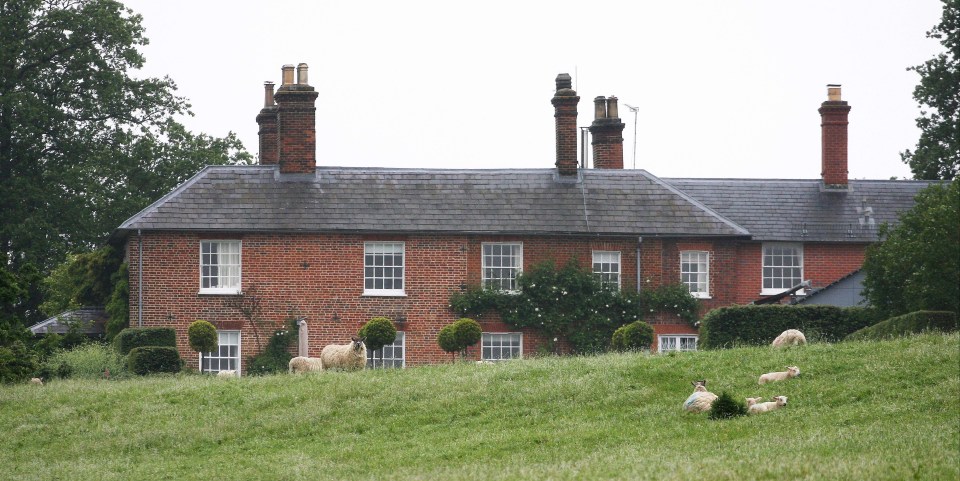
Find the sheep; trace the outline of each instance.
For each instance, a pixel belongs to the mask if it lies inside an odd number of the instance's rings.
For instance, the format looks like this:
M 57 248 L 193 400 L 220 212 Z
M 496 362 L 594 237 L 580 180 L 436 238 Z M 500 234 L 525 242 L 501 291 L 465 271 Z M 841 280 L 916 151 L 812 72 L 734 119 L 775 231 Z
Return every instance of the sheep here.
M 237 372 L 236 370 L 222 370 L 217 373 L 217 377 L 220 378 L 229 378 L 238 377 Z
M 323 370 L 323 366 L 320 358 L 315 358 L 300 356 L 298 356 L 291 359 L 288 364 L 290 374 L 312 372 L 318 372 Z
M 350 343 L 341 345 L 335 344 L 328 345 L 322 349 L 320 357 L 322 366 L 322 369 L 342 369 L 346 370 L 361 369 L 365 368 L 367 351 L 363 339 L 357 337 L 353 337 Z
M 706 387 L 707 380 L 693 381 L 692 384 L 695 388 L 694 392 L 690 395 L 684 403 L 683 408 L 687 411 L 693 413 L 699 413 L 709 411 L 712 407 L 712 403 L 717 399 L 717 395 L 708 391 Z
M 758 384 L 762 385 L 768 382 L 779 381 L 795 377 L 800 374 L 800 369 L 796 366 L 787 366 L 785 372 L 772 372 L 764 374 L 759 377 Z
M 756 397 L 752 398 L 748 397 L 746 399 L 746 404 L 748 408 L 760 402 L 764 398 L 760 397 Z
M 778 347 L 797 346 L 806 344 L 806 339 L 804 335 L 801 331 L 794 329 L 788 329 L 779 335 L 772 343 L 772 347 Z
M 30 383 L 36 385 L 43 386 L 43 382 L 41 378 L 31 378 Z
M 787 405 L 787 396 L 774 396 L 773 401 L 751 404 L 748 409 L 748 414 L 756 414 L 763 413 L 774 410 Z

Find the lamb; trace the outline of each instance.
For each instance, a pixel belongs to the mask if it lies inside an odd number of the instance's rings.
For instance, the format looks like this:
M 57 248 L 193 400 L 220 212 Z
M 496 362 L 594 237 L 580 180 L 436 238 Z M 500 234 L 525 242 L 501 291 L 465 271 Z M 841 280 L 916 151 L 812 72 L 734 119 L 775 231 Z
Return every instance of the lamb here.
M 336 344 L 328 345 L 322 349 L 320 357 L 322 369 L 342 369 L 346 370 L 361 369 L 365 368 L 367 351 L 363 339 L 357 337 L 353 337 L 350 343 L 341 345 Z
M 693 381 L 694 391 L 683 404 L 683 408 L 687 411 L 693 413 L 699 413 L 709 411 L 712 407 L 712 403 L 716 400 L 718 396 L 711 392 L 707 391 L 706 385 L 707 381 L 705 379 L 700 381 Z
M 756 414 L 763 413 L 774 410 L 787 405 L 787 396 L 774 396 L 772 401 L 753 404 L 748 407 L 748 414 Z
M 772 347 L 778 347 L 797 346 L 806 344 L 806 339 L 804 335 L 801 331 L 794 329 L 788 329 L 779 335 L 772 343 Z
M 217 377 L 220 378 L 229 378 L 238 377 L 237 372 L 236 370 L 222 370 L 217 373 Z
M 754 405 L 760 402 L 764 398 L 760 397 L 756 397 L 752 398 L 748 397 L 747 399 L 746 397 L 746 405 L 749 407 Z
M 41 378 L 31 378 L 30 383 L 33 384 L 41 386 L 43 386 L 43 382 Z
M 772 372 L 764 374 L 759 377 L 758 384 L 762 385 L 768 382 L 779 381 L 795 377 L 800 374 L 800 369 L 796 366 L 787 366 L 785 372 Z
M 300 356 L 291 359 L 288 364 L 290 374 L 312 372 L 318 372 L 323 370 L 323 366 L 320 358 L 315 358 Z

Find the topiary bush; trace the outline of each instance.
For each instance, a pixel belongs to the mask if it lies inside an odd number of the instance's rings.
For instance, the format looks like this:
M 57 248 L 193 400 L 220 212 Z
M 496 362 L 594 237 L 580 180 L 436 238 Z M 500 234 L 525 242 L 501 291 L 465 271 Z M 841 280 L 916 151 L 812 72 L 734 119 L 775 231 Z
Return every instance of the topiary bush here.
M 854 332 L 847 336 L 845 340 L 877 340 L 904 336 L 909 334 L 930 331 L 952 332 L 958 330 L 958 319 L 956 313 L 945 311 L 917 311 L 905 315 L 894 317 Z
M 460 350 L 455 333 L 454 325 L 452 323 L 442 327 L 438 334 L 437 341 L 440 348 L 446 352 L 450 353 L 452 355 Z
M 176 334 L 174 328 L 162 327 L 149 327 L 145 328 L 131 328 L 123 329 L 114 339 L 114 343 L 121 355 L 126 355 L 133 349 L 138 347 L 159 346 L 176 348 Z
M 358 336 L 363 338 L 368 350 L 373 351 L 381 349 L 386 345 L 391 344 L 395 341 L 397 334 L 397 330 L 393 322 L 389 319 L 385 317 L 374 317 L 367 322 L 358 332 Z
M 706 314 L 701 321 L 698 345 L 700 349 L 711 349 L 724 348 L 742 345 L 769 345 L 779 334 L 788 329 L 797 329 L 803 332 L 809 341 L 814 339 L 832 342 L 843 340 L 848 334 L 879 321 L 880 314 L 875 309 L 856 307 L 845 308 L 821 305 L 807 306 L 785 305 L 749 305 L 745 306 L 729 306 L 715 309 Z
M 189 343 L 192 349 L 197 352 L 211 352 L 218 348 L 218 336 L 216 327 L 209 322 L 204 320 L 196 320 L 188 327 L 188 335 Z
M 611 346 L 614 350 L 623 351 L 649 349 L 653 342 L 654 330 L 649 324 L 643 321 L 636 321 L 622 326 L 615 331 L 611 339 Z
M 482 339 L 482 328 L 475 320 L 468 318 L 461 318 L 453 323 L 454 336 L 461 351 L 465 350 L 468 347 L 474 345 Z
M 744 402 L 740 402 L 724 391 L 718 397 L 713 403 L 709 414 L 709 418 L 714 420 L 721 419 L 728 419 L 738 417 L 747 414 L 747 408 Z
M 139 375 L 144 375 L 158 373 L 179 373 L 183 366 L 183 362 L 176 348 L 163 346 L 145 346 L 131 349 L 127 357 L 127 365 L 129 370 L 133 373 Z

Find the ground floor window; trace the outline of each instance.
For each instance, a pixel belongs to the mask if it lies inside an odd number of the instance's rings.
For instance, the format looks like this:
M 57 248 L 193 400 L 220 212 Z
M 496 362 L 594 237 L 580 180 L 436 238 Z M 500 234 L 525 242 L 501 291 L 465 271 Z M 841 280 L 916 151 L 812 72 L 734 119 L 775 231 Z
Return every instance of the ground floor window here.
M 201 363 L 201 372 L 217 373 L 223 370 L 235 370 L 239 372 L 240 368 L 240 352 L 241 340 L 240 331 L 218 331 L 218 348 L 216 351 L 203 353 Z
M 403 368 L 405 365 L 405 332 L 398 331 L 395 339 L 392 344 L 384 345 L 382 348 L 375 351 L 367 350 L 367 368 Z
M 662 335 L 658 337 L 658 348 L 659 352 L 678 351 L 696 351 L 698 338 L 696 335 Z
M 482 348 L 482 359 L 485 360 L 495 361 L 513 359 L 522 357 L 522 333 L 483 333 L 481 342 Z

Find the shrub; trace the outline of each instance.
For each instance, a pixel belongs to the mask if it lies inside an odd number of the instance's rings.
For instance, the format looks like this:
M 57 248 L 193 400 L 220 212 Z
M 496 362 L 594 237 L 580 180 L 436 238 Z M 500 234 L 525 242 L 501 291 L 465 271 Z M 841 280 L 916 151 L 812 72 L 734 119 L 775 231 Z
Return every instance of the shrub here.
M 929 331 L 936 331 L 951 332 L 958 329 L 958 319 L 956 313 L 944 311 L 918 311 L 889 319 L 856 331 L 847 336 L 846 340 L 858 340 L 881 339 L 904 336 L 908 334 Z
M 106 303 L 105 308 L 108 315 L 108 320 L 105 326 L 107 340 L 112 341 L 118 333 L 129 326 L 129 296 L 128 263 L 122 263 L 116 273 L 111 277 L 114 287 Z
M 747 408 L 744 402 L 739 401 L 735 399 L 724 390 L 714 402 L 710 411 L 709 418 L 714 420 L 721 419 L 727 419 L 742 416 L 747 414 Z
M 396 340 L 397 330 L 392 321 L 385 317 L 374 317 L 363 326 L 358 333 L 359 337 L 363 338 L 368 350 L 375 351 L 383 348 L 384 345 L 391 344 Z
M 654 332 L 653 328 L 647 323 L 643 321 L 635 321 L 635 322 L 622 326 L 615 331 L 611 339 L 611 347 L 616 350 L 622 351 L 648 349 L 652 345 Z
M 203 320 L 196 320 L 188 327 L 188 336 L 190 347 L 195 351 L 201 353 L 214 351 L 218 346 L 218 336 L 216 328 L 210 322 Z
M 114 343 L 121 355 L 127 355 L 133 348 L 154 346 L 171 347 L 176 348 L 176 335 L 173 328 L 159 327 L 150 327 L 148 328 L 131 328 L 123 329 L 114 339 Z
M 33 375 L 37 368 L 34 355 L 21 341 L 14 341 L 7 347 L 0 346 L 0 383 L 6 384 L 22 382 L 28 379 Z
M 843 308 L 832 306 L 748 305 L 746 306 L 731 306 L 715 309 L 706 314 L 701 322 L 698 346 L 703 349 L 725 348 L 740 345 L 766 345 L 772 342 L 779 334 L 788 329 L 798 329 L 805 333 L 809 340 L 840 341 L 854 331 L 873 324 L 878 321 L 879 314 L 875 309 L 857 307 Z
M 452 354 L 459 351 L 460 349 L 457 342 L 453 323 L 449 324 L 440 329 L 438 334 L 437 341 L 442 350 Z
M 53 353 L 42 365 L 42 372 L 51 377 L 89 379 L 100 379 L 105 377 L 105 371 L 109 371 L 111 377 L 123 377 L 126 373 L 126 364 L 124 358 L 114 349 L 110 346 L 97 343 L 89 343 L 70 350 L 59 350 Z
M 127 357 L 127 365 L 129 370 L 134 373 L 140 375 L 144 375 L 156 373 L 177 373 L 182 369 L 183 363 L 176 348 L 163 346 L 144 346 L 131 349 Z
M 298 318 L 292 318 L 288 320 L 286 328 L 276 330 L 261 353 L 248 359 L 246 373 L 248 375 L 265 375 L 286 372 L 290 361 L 293 357 L 290 353 L 290 348 L 298 338 L 299 329 Z
M 482 337 L 482 328 L 475 320 L 468 318 L 461 318 L 453 323 L 454 335 L 457 345 L 460 346 L 460 351 L 464 350 L 468 347 L 473 345 L 480 341 Z

